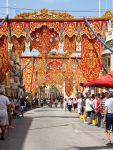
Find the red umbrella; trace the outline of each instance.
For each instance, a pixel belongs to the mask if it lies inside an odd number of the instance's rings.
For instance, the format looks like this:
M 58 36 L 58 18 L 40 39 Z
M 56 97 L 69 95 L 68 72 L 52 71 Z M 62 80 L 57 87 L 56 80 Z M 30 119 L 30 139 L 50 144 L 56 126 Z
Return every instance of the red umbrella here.
M 113 88 L 113 71 L 104 76 L 94 81 L 90 82 L 88 82 L 81 84 L 81 86 L 88 87 L 100 87 Z

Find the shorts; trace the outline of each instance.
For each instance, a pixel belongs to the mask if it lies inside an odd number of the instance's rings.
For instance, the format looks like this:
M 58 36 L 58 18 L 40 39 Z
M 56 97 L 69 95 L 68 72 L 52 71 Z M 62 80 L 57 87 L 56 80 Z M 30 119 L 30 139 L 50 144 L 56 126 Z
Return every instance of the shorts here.
M 90 112 L 86 112 L 87 116 L 87 117 L 91 117 L 91 115 L 92 111 L 88 111 Z
M 8 125 L 8 115 L 7 111 L 4 111 L 0 110 L 0 125 L 4 126 L 7 125 Z
M 25 111 L 25 106 L 20 106 L 20 111 L 23 112 Z
M 19 110 L 19 106 L 15 106 L 15 110 Z
M 77 108 L 77 104 L 74 104 L 74 108 Z
M 113 132 L 113 113 L 107 113 L 106 118 L 106 129 L 108 130 L 112 130 Z

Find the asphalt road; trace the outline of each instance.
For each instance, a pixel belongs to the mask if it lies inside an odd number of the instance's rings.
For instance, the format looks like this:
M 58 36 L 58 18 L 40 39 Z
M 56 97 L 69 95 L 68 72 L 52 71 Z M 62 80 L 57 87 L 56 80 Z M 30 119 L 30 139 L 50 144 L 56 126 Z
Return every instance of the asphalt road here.
M 89 125 L 85 124 L 79 119 L 77 114 L 73 112 L 72 113 L 68 112 L 64 112 L 62 109 L 58 108 L 50 108 L 47 107 L 43 108 L 39 108 L 29 111 L 26 113 L 24 118 L 14 120 L 14 124 L 15 128 L 9 130 L 6 136 L 6 140 L 4 141 L 0 141 L 0 150 L 105 150 L 109 149 L 113 150 L 113 146 L 108 147 L 106 144 L 104 129 Z

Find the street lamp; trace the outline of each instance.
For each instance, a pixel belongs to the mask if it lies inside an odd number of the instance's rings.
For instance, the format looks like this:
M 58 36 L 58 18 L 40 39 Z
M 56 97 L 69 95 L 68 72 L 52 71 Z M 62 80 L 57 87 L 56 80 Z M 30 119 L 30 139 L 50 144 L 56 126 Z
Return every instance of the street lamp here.
M 99 18 L 101 14 L 100 12 L 101 10 L 100 11 L 101 7 L 101 2 L 100 1 L 102 0 L 99 0 Z
M 8 9 L 9 3 L 9 2 L 10 1 L 6 0 L 6 15 L 10 14 L 9 13 Z

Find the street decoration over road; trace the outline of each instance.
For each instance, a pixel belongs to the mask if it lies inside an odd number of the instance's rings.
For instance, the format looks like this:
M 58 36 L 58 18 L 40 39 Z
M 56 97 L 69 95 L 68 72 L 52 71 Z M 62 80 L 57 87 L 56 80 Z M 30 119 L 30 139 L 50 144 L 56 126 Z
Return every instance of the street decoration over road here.
M 66 95 L 69 96 L 73 93 L 73 87 L 75 84 L 77 89 L 80 89 L 79 83 L 83 81 L 87 81 L 89 82 L 98 78 L 100 72 L 102 67 L 101 58 L 101 52 L 102 48 L 101 44 L 94 35 L 86 24 L 82 18 L 76 18 L 66 13 L 55 12 L 51 12 L 46 9 L 42 9 L 41 11 L 35 12 L 24 13 L 17 15 L 14 19 L 10 19 L 6 22 L 0 27 L 0 35 L 1 41 L 5 41 L 0 46 L 0 51 L 3 51 L 0 54 L 0 66 L 1 72 L 6 73 L 8 67 L 8 63 L 6 63 L 8 60 L 8 50 L 7 46 L 9 42 L 7 36 L 8 38 L 8 28 L 10 28 L 11 34 L 12 51 L 16 53 L 20 58 L 22 65 L 23 81 L 25 87 L 28 92 L 32 92 L 34 94 L 36 90 L 36 85 L 40 86 L 47 85 L 53 86 L 57 84 L 64 86 L 65 84 Z M 107 31 L 108 19 L 110 18 L 87 18 L 89 23 L 92 28 L 101 39 L 105 39 L 105 32 Z M 31 51 L 35 49 L 40 52 L 39 56 L 33 58 L 33 60 L 29 63 L 31 57 L 22 57 L 22 52 L 28 47 Z M 75 54 L 79 46 L 81 50 L 81 60 Z M 0 82 L 3 81 L 2 77 L 2 73 L 0 76 Z M 79 59 L 79 62 L 75 61 Z M 59 51 L 62 50 L 62 53 Z

